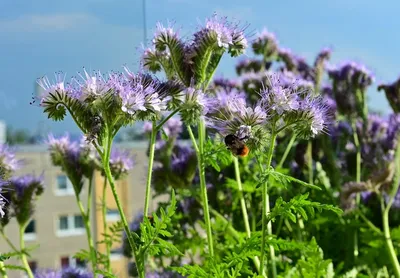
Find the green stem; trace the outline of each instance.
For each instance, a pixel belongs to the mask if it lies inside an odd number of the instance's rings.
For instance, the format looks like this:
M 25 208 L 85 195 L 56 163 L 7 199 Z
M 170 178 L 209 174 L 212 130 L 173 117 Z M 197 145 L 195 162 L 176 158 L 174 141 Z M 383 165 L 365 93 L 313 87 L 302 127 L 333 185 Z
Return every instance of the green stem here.
M 393 244 L 390 233 L 389 216 L 389 212 L 392 205 L 395 197 L 398 192 L 400 184 L 400 144 L 398 143 L 396 148 L 395 161 L 394 160 L 395 166 L 395 173 L 394 178 L 392 183 L 392 187 L 391 191 L 389 195 L 390 197 L 386 207 L 385 208 L 385 203 L 384 199 L 382 195 L 380 196 L 381 202 L 382 219 L 383 223 L 383 229 L 386 243 L 395 273 L 397 278 L 400 278 L 400 266 Z M 399 140 L 400 136 L 398 136 L 397 140 Z
M 103 228 L 103 232 L 105 235 L 108 231 L 108 228 L 106 216 L 107 210 L 107 197 L 106 193 L 107 185 L 107 179 L 108 178 L 104 177 L 102 192 L 102 208 Z M 111 270 L 110 257 L 110 251 L 111 247 L 109 242 L 106 240 L 105 244 L 106 250 L 106 263 L 105 267 L 108 272 L 112 271 Z
M 251 238 L 251 232 L 248 215 L 245 199 L 244 198 L 242 185 L 241 181 L 239 165 L 237 157 L 233 157 L 235 172 L 236 180 L 237 182 L 240 199 L 240 201 L 243 217 L 247 238 Z M 259 259 L 256 255 L 253 259 L 254 264 L 258 272 L 260 273 L 260 261 Z
M 283 155 L 277 167 L 278 168 L 282 168 L 283 165 L 293 145 L 296 139 L 297 135 L 298 134 L 293 134 L 290 140 L 288 145 L 287 146 Z
M 2 261 L 0 261 L 0 274 L 1 274 L 3 278 L 8 278 L 5 266 L 4 267 L 4 262 Z
M 24 266 L 26 270 L 26 272 L 29 278 L 34 278 L 33 274 L 28 262 L 25 252 L 24 231 L 25 232 L 26 225 L 23 225 L 19 227 L 19 237 L 21 253 L 21 259 Z
M 137 248 L 133 238 L 130 231 L 129 226 L 127 221 L 121 204 L 116 190 L 114 179 L 112 176 L 109 162 L 112 144 L 112 139 L 107 129 L 105 136 L 106 136 L 105 143 L 106 147 L 105 154 L 103 158 L 103 164 L 104 170 L 112 191 L 113 196 L 120 214 L 121 220 L 123 224 L 124 230 L 127 236 L 128 241 L 130 246 L 133 251 L 134 256 L 138 270 L 139 276 L 141 278 L 145 277 L 144 261 L 140 262 L 138 259 Z
M 180 111 L 180 108 L 177 109 L 172 112 L 157 125 L 156 130 L 159 131 L 167 121 L 177 113 Z
M 356 149 L 356 182 L 360 182 L 361 180 L 361 149 L 359 140 L 358 135 L 356 129 L 356 125 L 354 121 L 353 124 L 353 134 L 354 142 Z M 358 241 L 358 232 L 359 231 L 355 230 L 354 235 L 354 257 L 357 258 L 359 254 Z M 360 193 L 356 193 L 356 206 L 359 207 L 360 199 Z M 358 218 L 358 214 L 355 217 L 357 221 Z
M 272 232 L 272 226 L 270 222 L 267 223 L 267 215 L 270 211 L 269 199 L 268 190 L 268 177 L 265 177 L 265 181 L 262 186 L 262 234 L 261 255 L 261 259 L 260 257 L 261 262 L 260 273 L 264 273 L 265 252 L 266 240 L 266 233 L 271 236 Z M 261 164 L 261 172 L 264 173 L 264 171 L 269 172 L 276 138 L 277 135 L 273 129 L 271 136 L 270 145 L 268 149 L 267 156 L 267 162 L 265 171 Z M 272 270 L 272 276 L 277 277 L 276 265 L 275 258 L 275 252 L 274 248 L 271 244 L 269 247 L 270 251 Z
M 394 270 L 395 274 L 397 278 L 400 278 L 400 266 L 393 244 L 390 233 L 389 218 L 389 212 L 390 206 L 388 205 L 385 209 L 384 199 L 382 195 L 381 198 L 381 210 L 382 214 L 383 228 L 385 239 L 386 244 L 389 254 Z
M 211 222 L 210 218 L 208 200 L 206 184 L 205 175 L 205 167 L 203 157 L 203 150 L 205 134 L 204 121 L 200 120 L 198 127 L 199 146 L 197 144 L 190 126 L 187 126 L 189 134 L 192 140 L 193 145 L 196 151 L 198 159 L 198 167 L 199 173 L 201 194 L 204 214 L 204 218 L 206 227 L 207 239 L 209 250 L 209 254 L 212 258 L 214 256 L 213 241 L 212 237 Z
M 94 247 L 93 239 L 91 235 L 90 220 L 89 215 L 86 214 L 81 200 L 80 201 L 79 193 L 77 193 L 75 189 L 74 191 L 75 195 L 77 204 L 84 222 L 85 228 L 88 244 L 90 251 L 91 262 L 93 270 L 94 271 L 96 270 L 97 262 L 97 257 L 96 250 Z
M 313 166 L 312 149 L 312 143 L 311 139 L 308 143 L 307 153 L 308 161 L 308 165 L 309 175 L 308 179 L 310 184 L 313 184 Z
M 155 148 L 156 137 L 157 131 L 156 121 L 154 120 L 153 119 L 152 125 L 152 129 L 150 141 L 149 157 L 148 166 L 147 176 L 146 191 L 145 196 L 144 213 L 144 217 L 148 216 L 149 210 L 149 206 L 151 198 L 151 192 L 152 172 L 154 158 Z
M 360 210 L 357 210 L 357 213 L 364 221 L 371 230 L 380 235 L 382 235 L 382 231 L 371 222 Z

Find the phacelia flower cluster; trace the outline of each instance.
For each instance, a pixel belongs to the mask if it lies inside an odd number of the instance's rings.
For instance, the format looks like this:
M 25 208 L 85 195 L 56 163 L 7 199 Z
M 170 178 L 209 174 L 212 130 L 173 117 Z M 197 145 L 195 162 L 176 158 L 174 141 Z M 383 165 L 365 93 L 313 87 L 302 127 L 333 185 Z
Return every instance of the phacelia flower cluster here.
M 367 87 L 373 83 L 375 79 L 373 73 L 363 65 L 352 61 L 346 61 L 336 66 L 327 68 L 328 76 L 332 80 L 334 95 L 339 112 L 345 115 L 363 115 L 363 107 L 365 106 L 366 98 L 365 96 Z
M 43 175 L 38 177 L 30 174 L 25 175 L 12 177 L 9 182 L 8 198 L 12 211 L 10 214 L 11 217 L 16 217 L 17 221 L 21 226 L 27 224 L 33 214 L 34 210 L 34 203 L 39 196 L 43 193 L 45 188 L 44 183 L 44 179 Z
M 84 177 L 88 179 L 92 178 L 94 171 L 101 165 L 94 155 L 94 151 L 90 145 L 83 139 L 80 141 L 72 141 L 69 135 L 67 134 L 58 138 L 54 137 L 54 135 L 50 134 L 46 142 L 48 146 L 53 164 L 60 167 L 67 175 L 74 187 L 78 195 L 81 191 Z
M 271 58 L 278 53 L 278 43 L 279 43 L 274 33 L 269 32 L 265 27 L 262 31 L 257 34 L 257 36 L 256 40 L 252 43 L 252 47 L 255 54 L 264 55 L 265 58 Z
M 105 125 L 110 130 L 114 130 L 118 131 L 120 127 L 125 126 L 136 120 L 152 119 L 156 119 L 160 117 L 161 113 L 167 109 L 167 105 L 170 99 L 168 88 L 158 80 L 149 75 L 140 72 L 136 74 L 125 67 L 125 72 L 121 73 L 115 72 L 111 72 L 105 76 L 98 71 L 90 73 L 84 69 L 82 74 L 78 72 L 78 76 L 72 78 L 69 83 L 65 83 L 65 76 L 60 73 L 56 74 L 55 81 L 50 82 L 48 78 L 44 77 L 38 80 L 38 84 L 43 88 L 43 93 L 38 97 L 40 105 L 49 116 L 51 118 L 55 120 L 62 120 L 66 114 L 67 109 L 72 115 L 77 123 L 89 140 L 100 139 L 104 135 Z

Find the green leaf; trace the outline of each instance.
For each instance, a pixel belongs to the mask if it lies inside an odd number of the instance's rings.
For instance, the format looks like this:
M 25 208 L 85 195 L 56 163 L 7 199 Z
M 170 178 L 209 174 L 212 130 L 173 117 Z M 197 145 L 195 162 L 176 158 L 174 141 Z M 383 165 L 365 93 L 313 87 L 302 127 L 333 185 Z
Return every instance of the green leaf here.
M 286 184 L 292 182 L 302 185 L 306 187 L 313 188 L 311 189 L 321 190 L 321 188 L 315 185 L 313 185 L 295 178 L 276 171 L 272 168 L 265 174 L 268 175 L 277 181 L 283 184 Z

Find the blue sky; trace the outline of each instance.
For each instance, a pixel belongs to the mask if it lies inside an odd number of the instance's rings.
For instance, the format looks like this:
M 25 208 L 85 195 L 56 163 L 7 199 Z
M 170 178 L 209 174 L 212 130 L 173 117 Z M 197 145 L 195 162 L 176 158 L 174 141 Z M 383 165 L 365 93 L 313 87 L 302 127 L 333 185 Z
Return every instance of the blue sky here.
M 56 71 L 63 70 L 69 77 L 84 67 L 88 69 L 98 69 L 104 72 L 111 70 L 120 70 L 122 65 L 126 64 L 134 71 L 138 66 L 138 55 L 143 36 L 142 1 L 96 0 L 82 0 L 56 1 L 44 0 L 30 1 L 15 0 L 0 2 L 0 118 L 6 121 L 7 125 L 34 131 L 39 128 L 57 133 L 65 131 L 78 131 L 68 116 L 67 121 L 55 123 L 47 119 L 40 108 L 28 104 L 34 90 L 36 78 L 45 75 L 51 76 Z M 376 73 L 377 82 L 386 82 L 395 80 L 400 75 L 400 37 L 397 32 L 400 28 L 400 19 L 397 14 L 400 9 L 400 2 L 395 0 L 387 0 L 384 5 L 372 0 L 346 0 L 326 1 L 318 0 L 296 1 L 283 0 L 277 1 L 239 1 L 147 0 L 147 16 L 148 40 L 152 36 L 156 21 L 176 21 L 176 26 L 183 28 L 182 34 L 188 34 L 214 12 L 249 23 L 249 31 L 260 30 L 264 27 L 276 33 L 281 45 L 290 48 L 312 62 L 315 55 L 322 47 L 330 46 L 334 48 L 332 61 L 337 62 L 344 59 L 352 59 L 364 63 Z M 378 93 L 374 87 L 369 93 L 370 107 L 386 112 L 390 109 L 382 92 Z M 234 67 L 235 60 L 225 56 L 217 74 L 229 77 L 235 76 Z

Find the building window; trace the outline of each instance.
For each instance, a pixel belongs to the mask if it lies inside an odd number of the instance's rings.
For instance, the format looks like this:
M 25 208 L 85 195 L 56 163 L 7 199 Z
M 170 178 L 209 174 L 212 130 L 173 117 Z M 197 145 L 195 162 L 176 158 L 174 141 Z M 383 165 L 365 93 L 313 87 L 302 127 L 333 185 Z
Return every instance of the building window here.
M 70 236 L 81 235 L 85 233 L 84 224 L 84 222 L 82 216 L 78 214 L 73 214 L 75 215 L 62 215 L 58 216 L 57 235 L 58 236 L 62 237 L 66 236 Z
M 60 258 L 60 262 L 61 266 L 62 269 L 70 267 L 77 268 L 75 267 L 82 268 L 86 268 L 86 261 L 81 260 L 77 258 L 75 258 L 71 256 L 64 256 Z
M 84 228 L 84 226 L 83 219 L 81 215 L 75 215 L 74 218 L 74 228 Z
M 27 226 L 24 233 L 24 240 L 28 241 L 29 240 L 35 240 L 36 238 L 36 223 L 34 219 L 32 219 Z
M 68 216 L 60 216 L 59 219 L 59 230 L 67 230 L 69 229 L 68 220 Z
M 28 263 L 33 273 L 35 273 L 37 269 L 37 261 L 28 261 Z
M 123 258 L 123 254 L 122 249 L 120 246 L 119 248 L 117 248 L 110 250 L 110 259 L 113 260 L 118 260 L 122 258 Z
M 68 257 L 61 257 L 60 263 L 61 261 L 61 267 L 62 269 L 67 268 L 70 266 L 70 258 Z
M 106 218 L 107 221 L 119 221 L 120 219 L 120 215 L 118 209 L 107 209 Z
M 57 185 L 56 192 L 55 192 L 57 196 L 74 195 L 73 185 L 67 177 L 66 175 L 58 175 L 57 178 Z

